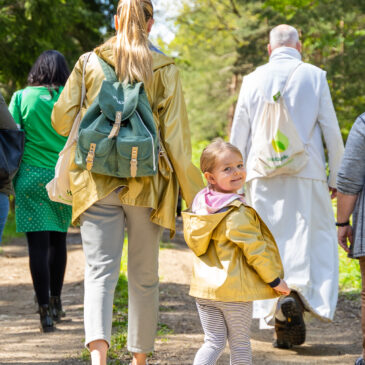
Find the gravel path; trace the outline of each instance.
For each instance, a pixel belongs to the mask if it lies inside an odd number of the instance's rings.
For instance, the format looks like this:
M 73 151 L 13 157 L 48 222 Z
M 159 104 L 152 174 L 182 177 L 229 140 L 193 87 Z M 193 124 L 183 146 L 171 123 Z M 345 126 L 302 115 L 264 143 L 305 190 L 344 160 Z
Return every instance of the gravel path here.
M 39 329 L 39 319 L 34 302 L 25 240 L 21 238 L 13 241 L 4 246 L 0 258 L 0 364 L 87 364 L 81 361 L 81 354 L 83 347 L 83 320 L 82 315 L 84 258 L 81 247 L 79 234 L 75 232 L 68 235 L 68 261 L 63 294 L 63 301 L 67 316 L 61 323 L 57 324 L 57 330 L 49 334 L 40 334 Z M 353 365 L 354 361 L 361 352 L 360 303 L 359 295 L 351 300 L 341 295 L 334 323 L 321 323 L 315 320 L 308 324 L 307 342 L 302 346 L 287 350 L 272 349 L 272 330 L 259 331 L 255 321 L 252 331 L 252 345 L 255 364 L 265 365 L 308 364 L 330 364 Z M 157 340 L 156 351 L 150 360 L 150 364 L 183 365 L 192 363 L 195 353 L 204 339 L 193 299 L 187 295 L 192 254 L 181 243 L 169 245 L 160 251 L 161 303 L 160 321 L 168 325 L 174 332 Z M 228 347 L 217 364 L 229 364 Z M 129 364 L 124 361 L 114 361 L 113 364 Z

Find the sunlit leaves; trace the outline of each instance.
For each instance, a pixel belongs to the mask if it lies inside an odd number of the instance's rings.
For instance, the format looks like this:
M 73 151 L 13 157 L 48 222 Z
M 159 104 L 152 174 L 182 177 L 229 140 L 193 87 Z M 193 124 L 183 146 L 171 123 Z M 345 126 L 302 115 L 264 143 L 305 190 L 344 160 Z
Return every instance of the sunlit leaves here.
M 237 80 L 268 60 L 266 49 L 269 32 L 274 26 L 283 23 L 291 24 L 299 30 L 303 47 L 303 60 L 326 70 L 338 118 L 345 138 L 356 116 L 365 110 L 365 84 L 362 80 L 365 67 L 365 33 L 363 25 L 365 21 L 365 0 L 249 0 L 186 0 L 180 16 L 177 20 L 178 31 L 175 40 L 170 46 L 170 51 L 178 55 L 178 61 L 183 71 L 184 84 L 193 133 L 197 139 L 210 138 L 217 135 L 225 135 L 231 117 L 232 105 L 236 100 L 239 88 Z

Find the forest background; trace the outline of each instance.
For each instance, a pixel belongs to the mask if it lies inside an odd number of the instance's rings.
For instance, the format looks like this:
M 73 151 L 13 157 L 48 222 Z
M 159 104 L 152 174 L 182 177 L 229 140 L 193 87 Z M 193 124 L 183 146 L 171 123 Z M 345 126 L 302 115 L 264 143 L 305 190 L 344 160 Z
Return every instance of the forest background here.
M 164 37 L 155 40 L 163 51 L 174 58 L 181 72 L 194 143 L 220 136 L 228 136 L 242 77 L 268 61 L 266 46 L 270 29 L 279 23 L 287 23 L 296 27 L 300 33 L 303 46 L 303 60 L 327 70 L 327 76 L 342 133 L 345 141 L 354 119 L 365 110 L 365 84 L 363 77 L 365 66 L 365 0 L 167 0 L 154 0 L 157 10 L 156 19 L 167 17 L 163 5 L 177 8 L 175 19 L 169 19 L 176 37 L 167 43 Z M 90 50 L 113 34 L 112 17 L 115 11 L 118 0 L 0 0 L 0 88 L 7 102 L 14 91 L 26 85 L 26 78 L 31 66 L 40 53 L 47 49 L 57 49 L 65 55 L 71 68 L 82 53 Z

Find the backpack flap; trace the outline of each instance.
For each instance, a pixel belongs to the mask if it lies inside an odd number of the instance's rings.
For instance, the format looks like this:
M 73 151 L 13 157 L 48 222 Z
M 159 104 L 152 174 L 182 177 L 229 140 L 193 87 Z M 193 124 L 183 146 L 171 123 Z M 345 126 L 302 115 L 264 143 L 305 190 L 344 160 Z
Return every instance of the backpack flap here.
M 139 83 L 124 85 L 118 82 L 111 82 L 104 79 L 102 87 L 99 94 L 99 106 L 103 113 L 109 120 L 114 121 L 116 118 L 116 112 L 121 111 L 122 113 L 122 121 L 129 119 L 136 109 L 139 101 L 139 95 L 142 88 L 143 90 L 143 85 L 141 82 Z

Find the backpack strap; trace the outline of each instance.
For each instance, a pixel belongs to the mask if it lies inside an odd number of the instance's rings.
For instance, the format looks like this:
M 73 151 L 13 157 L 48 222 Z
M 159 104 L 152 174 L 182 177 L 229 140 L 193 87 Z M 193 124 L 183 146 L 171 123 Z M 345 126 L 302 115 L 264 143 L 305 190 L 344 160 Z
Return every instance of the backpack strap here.
M 113 67 L 101 58 L 102 57 L 97 56 L 98 59 L 101 67 L 106 78 L 106 80 L 113 82 L 117 82 L 118 80 L 117 76 Z
M 286 90 L 287 86 L 289 82 L 292 78 L 297 69 L 301 66 L 303 62 L 299 62 L 294 68 L 290 74 L 289 75 L 287 79 L 283 89 L 281 93 L 281 96 L 285 94 L 284 93 Z
M 90 52 L 86 54 L 84 58 L 83 68 L 82 79 L 82 83 L 81 94 L 80 105 L 79 110 L 81 110 L 85 99 L 86 93 L 85 76 L 86 70 L 86 66 L 89 59 L 92 53 L 93 52 Z
M 75 118 L 69 134 L 69 137 L 66 142 L 65 147 L 70 145 L 75 141 L 77 140 L 78 136 L 78 132 L 81 121 L 81 117 L 82 107 L 84 103 L 86 94 L 85 76 L 86 72 L 86 67 L 87 63 L 93 52 L 88 52 L 90 53 L 85 54 L 83 62 L 82 82 L 81 89 L 81 95 L 78 113 L 77 114 Z

